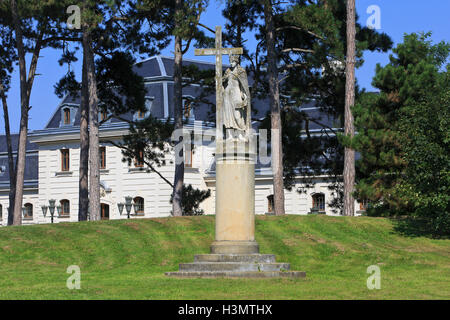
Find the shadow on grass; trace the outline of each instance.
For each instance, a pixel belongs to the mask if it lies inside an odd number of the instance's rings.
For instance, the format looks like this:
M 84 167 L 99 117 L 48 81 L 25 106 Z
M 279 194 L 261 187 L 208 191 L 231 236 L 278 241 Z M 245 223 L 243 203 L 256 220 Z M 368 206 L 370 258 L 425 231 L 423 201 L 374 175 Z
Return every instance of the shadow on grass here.
M 394 231 L 404 236 L 411 237 L 424 237 L 436 239 L 450 239 L 450 233 L 438 233 L 433 229 L 428 220 L 410 217 L 395 217 L 390 218 L 394 225 Z

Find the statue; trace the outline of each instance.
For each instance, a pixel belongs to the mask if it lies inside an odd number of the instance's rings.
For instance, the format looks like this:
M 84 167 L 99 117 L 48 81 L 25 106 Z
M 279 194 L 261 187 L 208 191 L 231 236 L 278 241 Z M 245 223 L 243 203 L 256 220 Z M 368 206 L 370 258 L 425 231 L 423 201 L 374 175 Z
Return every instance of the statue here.
M 233 130 L 237 130 L 239 134 L 239 140 L 247 140 L 248 132 L 250 128 L 250 120 L 251 100 L 248 83 L 247 75 L 245 69 L 239 65 L 239 55 L 232 54 L 229 57 L 231 68 L 228 68 L 225 73 L 223 79 L 223 83 L 227 86 L 222 90 L 223 94 L 223 115 L 222 117 L 224 126 L 228 136 L 227 138 L 231 138 L 230 134 Z

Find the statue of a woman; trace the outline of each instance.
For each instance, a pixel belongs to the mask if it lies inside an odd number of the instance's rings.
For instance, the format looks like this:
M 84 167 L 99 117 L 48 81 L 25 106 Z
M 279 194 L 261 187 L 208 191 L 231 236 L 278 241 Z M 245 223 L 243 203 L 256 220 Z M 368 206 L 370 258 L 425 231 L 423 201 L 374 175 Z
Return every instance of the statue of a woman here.
M 242 139 L 248 131 L 250 127 L 250 115 L 251 101 L 246 70 L 239 65 L 239 55 L 230 55 L 229 59 L 230 59 L 231 68 L 227 68 L 222 81 L 227 84 L 223 91 L 223 124 L 226 130 L 231 129 L 238 130 L 240 139 Z

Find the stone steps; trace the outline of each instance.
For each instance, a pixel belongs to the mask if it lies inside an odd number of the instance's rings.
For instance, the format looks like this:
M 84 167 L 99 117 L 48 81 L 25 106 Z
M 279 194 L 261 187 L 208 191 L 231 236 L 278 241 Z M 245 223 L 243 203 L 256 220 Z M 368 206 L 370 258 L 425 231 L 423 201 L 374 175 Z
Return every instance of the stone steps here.
M 169 277 L 188 278 L 269 278 L 278 277 L 301 278 L 306 277 L 306 273 L 301 271 L 290 271 L 290 263 L 277 263 L 274 254 L 242 253 L 241 250 L 237 250 L 238 253 L 222 253 L 202 254 L 194 255 L 194 263 L 183 263 L 179 264 L 179 272 L 168 272 L 164 274 Z
M 192 263 L 183 263 L 179 264 L 179 272 L 225 272 L 229 271 L 238 272 L 245 272 L 286 271 L 290 269 L 290 265 L 287 263 L 260 263 L 238 262 L 196 262 Z
M 191 272 L 186 272 L 181 271 L 177 272 L 166 272 L 165 275 L 170 277 L 179 278 L 284 278 L 306 278 L 306 272 L 300 271 L 274 271 L 246 272 L 232 271 L 210 272 L 205 271 Z
M 194 256 L 194 262 L 238 262 L 259 263 L 275 263 L 275 255 L 271 254 L 200 254 Z

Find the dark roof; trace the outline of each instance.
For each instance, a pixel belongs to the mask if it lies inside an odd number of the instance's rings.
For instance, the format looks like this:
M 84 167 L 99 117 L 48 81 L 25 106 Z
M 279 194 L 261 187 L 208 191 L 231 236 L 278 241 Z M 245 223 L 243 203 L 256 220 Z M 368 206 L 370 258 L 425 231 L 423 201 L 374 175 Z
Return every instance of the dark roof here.
M 153 99 L 151 114 L 155 117 L 161 119 L 165 119 L 165 109 L 167 106 L 168 118 L 174 118 L 174 114 L 173 95 L 174 91 L 173 84 L 173 69 L 174 59 L 170 57 L 159 56 L 155 56 L 134 65 L 137 73 L 145 78 L 146 84 L 147 96 Z M 300 109 L 307 113 L 311 120 L 309 123 L 309 129 L 313 131 L 328 128 L 337 128 L 341 127 L 338 121 L 329 114 L 316 108 L 315 102 L 311 101 L 302 105 Z M 46 128 L 59 128 L 61 121 L 61 109 L 67 105 L 71 106 L 76 114 L 73 122 L 74 126 L 79 126 L 80 118 L 79 110 L 78 106 L 81 100 L 79 95 L 76 96 L 68 95 L 62 101 L 47 125 Z M 194 106 L 194 112 L 195 120 L 209 122 L 213 122 L 215 119 L 211 106 L 215 104 L 215 93 L 211 93 L 205 99 L 210 103 L 199 103 Z M 252 119 L 260 119 L 264 118 L 270 109 L 268 98 L 264 99 L 252 98 Z M 195 65 L 201 70 L 213 69 L 215 67 L 213 63 L 196 60 L 184 59 L 182 65 Z M 202 88 L 198 85 L 191 85 L 183 87 L 183 95 L 196 97 L 200 95 Z M 130 120 L 133 120 L 133 114 L 130 112 L 120 117 Z M 109 123 L 115 123 L 122 121 L 113 117 Z M 165 85 L 167 88 L 167 97 L 164 96 Z M 248 79 L 251 85 L 252 79 Z
M 25 186 L 32 186 L 37 187 L 39 158 L 38 157 L 38 148 L 36 144 L 30 143 L 27 139 L 27 143 L 26 150 L 27 150 L 25 166 Z M 6 135 L 0 135 L 0 188 L 9 188 L 9 169 L 7 153 Z M 11 135 L 11 139 L 13 150 L 13 154 L 14 162 L 16 161 L 18 142 L 18 134 Z
M 0 135 L 0 154 L 7 153 L 7 144 L 6 135 Z M 19 134 L 12 134 L 11 137 L 11 141 L 13 152 L 17 152 L 18 144 Z M 38 150 L 38 146 L 36 144 L 32 143 L 27 139 L 27 143 L 26 150 L 29 151 L 34 150 Z
M 173 95 L 173 69 L 174 59 L 168 57 L 156 56 L 135 64 L 135 69 L 138 74 L 145 78 L 146 84 L 147 96 L 153 98 L 153 102 L 151 110 L 151 114 L 157 118 L 164 118 L 165 103 L 167 103 L 168 111 L 168 118 L 174 118 Z M 81 99 L 80 95 L 73 96 L 68 94 L 61 102 L 45 128 L 59 128 L 61 121 L 61 109 L 69 105 L 73 107 L 79 106 Z M 215 104 L 215 94 L 213 93 L 204 98 L 210 103 L 200 103 L 194 106 L 194 114 L 196 120 L 209 122 L 214 120 L 210 104 Z M 267 101 L 253 99 L 252 109 L 256 110 L 251 117 L 263 118 L 269 109 Z M 201 70 L 214 69 L 214 64 L 208 62 L 189 60 L 183 60 L 183 65 L 195 65 Z M 183 87 L 183 95 L 196 97 L 200 95 L 201 87 L 197 85 L 191 85 Z M 79 125 L 80 119 L 79 108 L 74 108 L 76 111 L 74 122 L 75 127 Z M 129 120 L 133 117 L 132 112 L 121 116 Z M 167 96 L 166 101 L 164 95 L 164 80 L 167 84 Z M 120 120 L 113 118 L 111 122 L 120 122 Z

